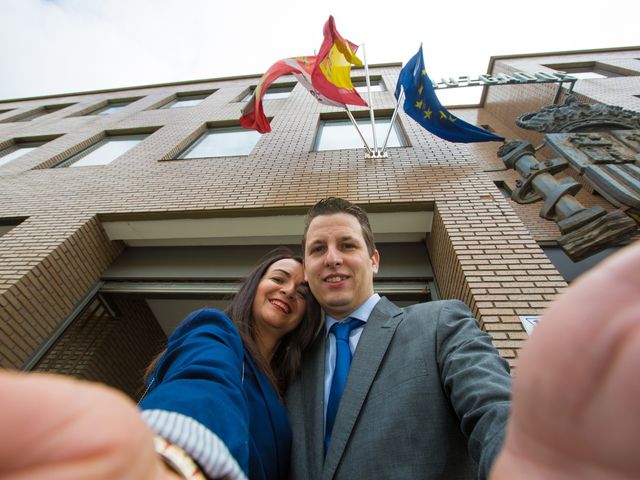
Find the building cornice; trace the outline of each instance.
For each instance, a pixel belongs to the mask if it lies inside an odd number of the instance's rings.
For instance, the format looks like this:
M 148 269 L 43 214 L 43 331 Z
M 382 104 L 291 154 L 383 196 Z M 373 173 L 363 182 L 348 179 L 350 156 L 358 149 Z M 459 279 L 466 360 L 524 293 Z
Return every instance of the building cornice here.
M 491 56 L 488 64 L 487 73 L 492 73 L 496 61 L 511 59 L 516 59 L 536 57 L 561 56 L 568 55 L 591 54 L 596 53 L 619 52 L 638 50 L 640 51 L 640 46 L 628 46 L 624 47 L 616 47 L 597 49 L 589 49 L 562 51 L 544 52 L 520 54 L 512 54 Z
M 155 88 L 161 88 L 175 86 L 203 84 L 217 82 L 231 81 L 256 78 L 260 78 L 263 74 L 259 73 L 257 74 L 252 74 L 192 80 L 161 83 L 123 87 L 64 93 L 60 94 L 55 94 L 7 99 L 0 99 L 0 104 L 6 103 L 57 98 L 108 93 Z M 370 64 L 368 68 L 402 67 L 402 62 L 391 62 L 393 63 Z M 354 70 L 359 70 L 364 69 L 364 67 L 355 67 Z

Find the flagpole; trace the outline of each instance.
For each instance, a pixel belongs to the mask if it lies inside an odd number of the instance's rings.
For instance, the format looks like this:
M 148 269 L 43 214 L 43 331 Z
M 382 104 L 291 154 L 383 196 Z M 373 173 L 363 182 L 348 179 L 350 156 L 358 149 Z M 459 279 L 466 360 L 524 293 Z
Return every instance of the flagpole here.
M 404 88 L 401 88 L 401 92 L 398 98 L 398 100 L 396 106 L 392 115 L 389 128 L 387 132 L 386 136 L 382 149 L 382 153 L 384 153 L 386 148 L 395 119 L 396 119 L 398 110 L 401 103 L 404 97 Z
M 366 54 L 365 44 L 363 42 L 362 47 L 363 55 L 365 71 L 365 76 L 368 95 L 368 99 L 370 114 L 374 147 L 374 156 L 378 154 L 377 138 L 376 134 L 375 123 L 375 118 L 373 109 L 371 92 L 370 77 L 368 68 L 368 64 Z
M 360 137 L 363 142 L 368 154 L 372 156 L 372 152 L 366 141 L 366 140 L 356 122 L 355 119 L 347 106 L 345 104 L 344 108 L 352 123 L 355 127 Z

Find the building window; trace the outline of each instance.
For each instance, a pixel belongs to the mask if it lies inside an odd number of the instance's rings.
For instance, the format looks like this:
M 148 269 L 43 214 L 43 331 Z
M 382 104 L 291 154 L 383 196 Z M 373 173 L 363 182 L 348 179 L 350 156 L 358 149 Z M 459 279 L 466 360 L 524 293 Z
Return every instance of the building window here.
M 381 76 L 371 76 L 370 79 L 371 92 L 381 92 L 386 91 L 386 89 Z M 352 82 L 355 88 L 359 93 L 367 93 L 366 77 L 357 77 L 352 80 Z
M 109 136 L 97 142 L 55 166 L 56 167 L 73 167 L 90 166 L 105 165 L 112 162 L 134 147 L 149 135 L 147 134 L 136 134 L 134 135 L 125 135 Z
M 623 72 L 616 71 L 597 62 L 580 62 L 578 63 L 557 64 L 543 65 L 546 67 L 557 71 L 561 71 L 571 75 L 579 79 L 596 79 L 626 76 Z
M 0 237 L 1 237 L 10 231 L 24 221 L 26 217 L 24 218 L 0 218 Z
M 214 92 L 210 91 L 202 93 L 194 94 L 178 94 L 177 97 L 161 107 L 161 108 L 166 109 L 180 108 L 191 107 L 198 105 L 206 98 Z
M 53 112 L 63 109 L 74 104 L 70 103 L 71 104 L 67 104 L 49 105 L 32 110 L 26 113 L 20 114 L 3 121 L 4 122 L 23 122 L 30 121 Z
M 139 99 L 135 98 L 137 99 L 132 99 L 112 101 L 108 101 L 108 103 L 102 107 L 101 107 L 86 114 L 87 115 L 99 115 L 104 116 L 113 114 L 122 110 L 132 103 Z
M 241 127 L 225 127 L 217 128 L 209 128 L 184 151 L 178 158 L 183 159 L 214 157 L 237 156 L 242 156 L 249 155 L 257 143 L 261 136 L 261 134 L 253 130 L 248 130 Z
M 365 147 L 356 129 L 349 119 L 327 119 L 321 121 L 316 139 L 315 151 L 349 149 L 357 149 Z M 381 117 L 375 119 L 376 140 L 379 147 L 382 147 L 388 131 L 389 131 L 390 117 Z M 398 125 L 398 121 L 396 121 L 391 129 L 387 147 L 399 147 L 406 146 L 407 144 Z M 373 137 L 372 133 L 371 122 L 369 118 L 358 118 L 356 121 L 369 146 L 373 149 Z
M 267 91 L 263 97 L 263 100 L 269 100 L 284 99 L 289 97 L 295 86 L 295 82 L 294 84 L 278 85 L 272 85 Z M 252 86 L 246 94 L 242 98 L 240 101 L 244 102 L 250 100 L 255 90 L 255 86 Z
M 27 154 L 36 149 L 42 145 L 47 142 L 26 142 L 13 145 L 0 151 L 0 166 L 8 163 Z

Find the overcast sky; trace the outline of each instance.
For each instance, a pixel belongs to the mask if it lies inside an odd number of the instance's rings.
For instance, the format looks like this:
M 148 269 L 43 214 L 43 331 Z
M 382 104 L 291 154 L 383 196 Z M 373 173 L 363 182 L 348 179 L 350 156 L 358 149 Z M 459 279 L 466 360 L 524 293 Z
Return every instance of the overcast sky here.
M 315 54 L 323 40 L 322 27 L 329 15 L 333 13 L 339 33 L 355 43 L 364 44 L 368 63 L 407 62 L 422 41 L 427 70 L 431 77 L 485 74 L 490 56 L 497 55 L 640 45 L 640 3 L 636 0 L 539 0 L 526 2 L 515 0 L 437 0 L 375 1 L 323 0 L 310 2 L 296 0 L 0 0 L 0 99 L 6 99 L 249 74 L 261 74 L 279 58 Z

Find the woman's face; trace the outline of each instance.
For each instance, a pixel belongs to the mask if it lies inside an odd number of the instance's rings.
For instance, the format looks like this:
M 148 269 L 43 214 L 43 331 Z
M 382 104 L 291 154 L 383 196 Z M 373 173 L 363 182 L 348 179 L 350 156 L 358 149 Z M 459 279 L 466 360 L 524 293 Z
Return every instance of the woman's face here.
M 258 284 L 252 308 L 252 314 L 255 324 L 255 330 L 257 335 L 262 338 L 270 338 L 277 341 L 298 326 L 303 316 L 306 306 L 305 296 L 307 289 L 304 279 L 303 267 L 299 262 L 293 259 L 282 259 L 273 263 L 267 270 Z

